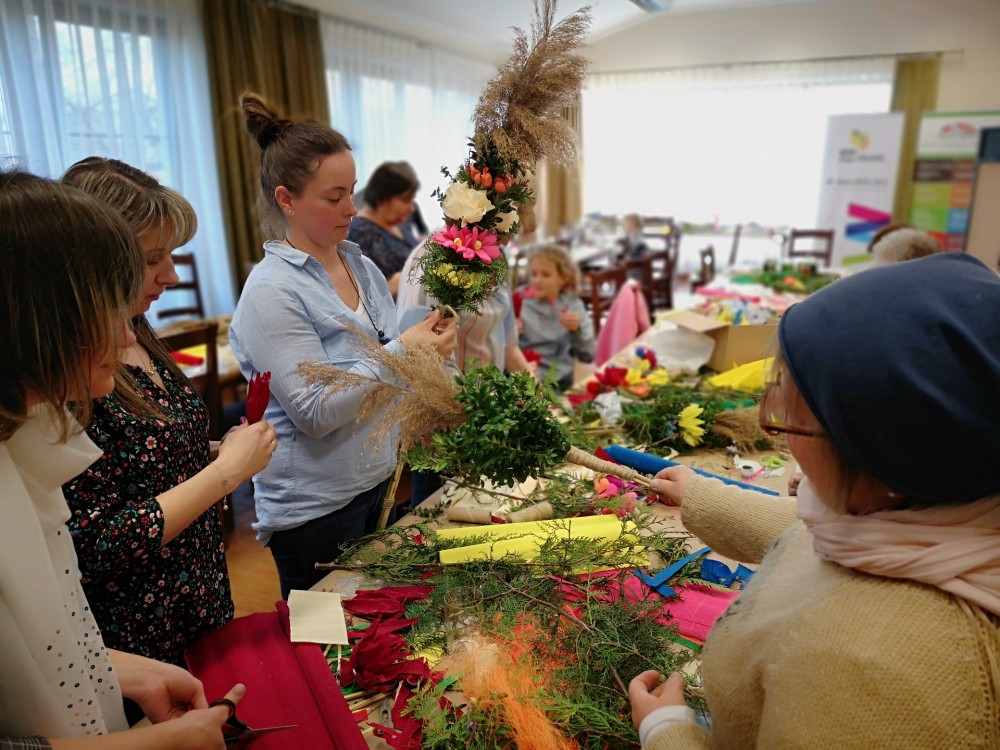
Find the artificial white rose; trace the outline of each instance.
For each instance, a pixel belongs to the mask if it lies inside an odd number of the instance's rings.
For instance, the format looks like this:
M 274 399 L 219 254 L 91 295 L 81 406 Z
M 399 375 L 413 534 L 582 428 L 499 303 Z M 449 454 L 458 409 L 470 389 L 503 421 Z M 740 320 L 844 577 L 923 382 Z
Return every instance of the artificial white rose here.
M 500 221 L 494 226 L 494 230 L 503 233 L 508 233 L 512 227 L 518 220 L 518 213 L 516 209 L 513 209 L 509 211 L 498 215 Z
M 482 219 L 484 215 L 494 207 L 484 192 L 470 187 L 464 183 L 456 181 L 447 190 L 441 205 L 446 216 L 453 220 L 460 221 L 464 224 L 474 223 Z

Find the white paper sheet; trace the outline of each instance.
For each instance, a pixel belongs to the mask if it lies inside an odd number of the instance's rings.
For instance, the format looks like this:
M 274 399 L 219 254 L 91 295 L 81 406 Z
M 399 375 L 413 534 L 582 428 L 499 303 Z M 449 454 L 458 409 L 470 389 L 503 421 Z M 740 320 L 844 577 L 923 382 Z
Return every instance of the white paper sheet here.
M 340 593 L 298 590 L 292 589 L 288 601 L 290 619 L 291 641 L 330 644 L 349 645 L 345 614 L 342 606 Z

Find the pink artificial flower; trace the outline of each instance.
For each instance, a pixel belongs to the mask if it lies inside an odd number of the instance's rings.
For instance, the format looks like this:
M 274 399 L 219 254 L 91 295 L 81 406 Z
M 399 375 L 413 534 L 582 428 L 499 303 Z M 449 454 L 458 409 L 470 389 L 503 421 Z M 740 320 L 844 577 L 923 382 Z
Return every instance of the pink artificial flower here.
M 465 229 L 468 235 L 465 239 L 466 246 L 462 252 L 463 256 L 467 260 L 477 257 L 485 263 L 490 263 L 500 255 L 500 249 L 497 243 L 497 236 L 491 232 L 481 229 L 476 225 L 471 230 Z
M 434 241 L 443 246 L 454 250 L 466 260 L 472 260 L 478 257 L 483 263 L 490 263 L 500 255 L 500 249 L 497 243 L 497 236 L 489 231 L 483 230 L 476 226 L 470 227 L 460 227 L 456 224 L 434 235 Z
M 462 230 L 457 223 L 434 235 L 433 240 L 441 246 L 459 251 L 463 245 Z
M 610 477 L 603 477 L 596 480 L 594 486 L 597 492 L 596 499 L 600 499 L 614 496 L 618 494 L 619 488 L 612 482 Z

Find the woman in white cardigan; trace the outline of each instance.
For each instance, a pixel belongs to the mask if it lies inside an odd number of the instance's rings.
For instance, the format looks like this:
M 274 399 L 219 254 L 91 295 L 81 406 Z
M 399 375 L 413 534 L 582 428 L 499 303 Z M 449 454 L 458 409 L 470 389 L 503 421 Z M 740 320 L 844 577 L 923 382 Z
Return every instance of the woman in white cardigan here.
M 114 212 L 80 191 L 21 172 L 0 172 L 0 377 L 0 558 L 0 746 L 109 750 L 115 748 L 222 748 L 226 706 L 209 708 L 200 682 L 178 667 L 106 649 L 81 587 L 75 551 L 65 524 L 70 514 L 60 487 L 101 455 L 82 429 L 88 419 L 91 400 L 111 391 L 120 351 L 136 341 L 127 322 L 144 273 L 142 254 L 130 229 Z M 134 699 L 156 725 L 127 733 L 122 698 Z M 245 690 L 237 685 L 228 697 L 237 702 Z

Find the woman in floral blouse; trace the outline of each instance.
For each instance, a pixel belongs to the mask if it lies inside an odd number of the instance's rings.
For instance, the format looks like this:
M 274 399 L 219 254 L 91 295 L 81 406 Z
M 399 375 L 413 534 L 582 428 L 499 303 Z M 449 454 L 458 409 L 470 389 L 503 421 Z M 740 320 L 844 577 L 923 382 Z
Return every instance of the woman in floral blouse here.
M 215 461 L 209 461 L 208 416 L 204 403 L 152 331 L 144 315 L 156 298 L 177 280 L 169 253 L 192 238 L 197 225 L 194 211 L 184 198 L 141 171 L 116 160 L 90 157 L 72 166 L 62 180 L 96 196 L 120 212 L 137 235 L 146 259 L 146 275 L 132 322 L 138 342 L 125 351 L 112 394 L 95 401 L 88 435 L 104 452 L 101 458 L 63 488 L 72 513 L 69 525 L 76 546 L 86 594 L 108 646 L 181 665 L 184 653 L 201 637 L 233 618 L 233 606 L 224 553 L 221 523 L 214 507 L 231 489 L 266 466 L 276 446 L 273 429 L 264 422 L 235 429 L 228 437 Z
M 360 247 L 364 255 L 372 260 L 385 277 L 391 294 L 395 298 L 400 284 L 400 274 L 409 255 L 418 242 L 408 221 L 415 211 L 415 197 L 419 184 L 416 173 L 406 161 L 382 163 L 373 173 L 364 190 L 365 205 L 351 222 L 347 238 Z

